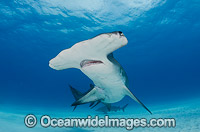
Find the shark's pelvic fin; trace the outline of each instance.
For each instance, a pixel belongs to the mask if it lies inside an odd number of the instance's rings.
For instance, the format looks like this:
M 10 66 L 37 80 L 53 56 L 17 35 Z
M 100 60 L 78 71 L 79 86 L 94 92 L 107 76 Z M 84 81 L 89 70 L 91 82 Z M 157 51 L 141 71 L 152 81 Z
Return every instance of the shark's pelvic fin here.
M 104 92 L 99 88 L 98 87 L 94 87 L 93 89 L 89 91 L 89 92 L 79 99 L 72 104 L 72 106 L 74 106 L 87 103 L 98 101 L 102 100 L 106 97 L 103 96 L 105 95 L 101 93 Z
M 100 103 L 102 101 L 99 100 L 96 104 L 91 107 L 91 109 L 92 109 Z
M 129 96 L 138 103 L 142 105 L 151 115 L 152 113 L 139 99 L 138 100 L 136 96 L 132 94 L 132 93 L 128 88 L 124 86 L 126 94 L 127 95 Z
M 111 111 L 111 104 L 109 103 L 105 103 L 103 104 L 107 107 L 108 111 Z
M 124 112 L 126 107 L 129 105 L 127 104 L 121 108 L 123 111 Z
M 93 106 L 95 102 L 91 102 L 93 103 L 90 103 L 89 107 Z

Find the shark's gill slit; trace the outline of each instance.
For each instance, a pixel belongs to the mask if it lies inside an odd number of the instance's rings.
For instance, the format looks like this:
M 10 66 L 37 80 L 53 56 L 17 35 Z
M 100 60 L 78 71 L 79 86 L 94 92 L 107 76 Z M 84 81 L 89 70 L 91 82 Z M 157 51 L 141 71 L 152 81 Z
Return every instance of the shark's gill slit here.
M 99 64 L 102 64 L 103 62 L 99 60 L 83 60 L 83 62 L 82 60 L 80 64 L 81 68 L 88 66 Z

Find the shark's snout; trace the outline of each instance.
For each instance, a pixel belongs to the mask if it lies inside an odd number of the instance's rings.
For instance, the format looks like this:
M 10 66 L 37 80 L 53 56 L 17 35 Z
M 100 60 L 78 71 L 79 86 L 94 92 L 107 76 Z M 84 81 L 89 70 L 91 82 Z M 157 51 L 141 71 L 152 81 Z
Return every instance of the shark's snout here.
M 49 62 L 49 67 L 53 68 L 51 69 L 57 69 L 54 67 L 53 60 L 52 58 Z
M 50 60 L 49 63 L 49 67 L 51 67 L 53 69 L 57 70 L 61 70 L 62 69 L 61 66 L 62 66 L 59 62 L 59 58 L 54 58 Z

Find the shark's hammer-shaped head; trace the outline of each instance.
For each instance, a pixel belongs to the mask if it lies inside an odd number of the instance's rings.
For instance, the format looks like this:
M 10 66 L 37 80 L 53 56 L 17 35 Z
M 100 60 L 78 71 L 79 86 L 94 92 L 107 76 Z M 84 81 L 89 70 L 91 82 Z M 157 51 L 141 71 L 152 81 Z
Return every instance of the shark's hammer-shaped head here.
M 97 55 L 98 53 L 100 54 L 107 55 L 120 48 L 124 46 L 128 43 L 127 39 L 121 31 L 116 31 L 114 32 L 101 34 L 93 38 L 89 39 L 89 42 L 87 42 L 91 44 L 90 45 L 94 48 L 92 49 L 96 49 Z
M 87 40 L 77 43 L 70 48 L 62 51 L 54 58 L 50 60 L 49 65 L 52 68 L 56 70 L 61 70 L 71 68 L 76 68 L 80 69 L 81 68 L 85 65 L 89 66 L 91 64 L 97 64 L 101 63 L 101 58 L 105 57 L 109 54 L 118 49 L 124 46 L 128 43 L 127 39 L 121 31 L 116 31 L 114 32 L 101 34 L 97 36 Z

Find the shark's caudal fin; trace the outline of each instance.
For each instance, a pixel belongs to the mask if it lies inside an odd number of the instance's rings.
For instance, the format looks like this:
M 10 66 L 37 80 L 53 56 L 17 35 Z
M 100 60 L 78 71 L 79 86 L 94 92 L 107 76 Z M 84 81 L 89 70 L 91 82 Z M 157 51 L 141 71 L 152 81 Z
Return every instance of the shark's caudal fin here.
M 98 102 L 102 100 L 103 98 L 104 100 L 104 94 L 102 94 L 102 90 L 97 87 L 94 87 L 93 89 L 89 91 L 89 92 L 79 99 L 72 104 L 72 106 L 74 106 L 87 103 L 98 101 Z
M 153 113 L 142 103 L 139 99 L 138 100 L 136 96 L 132 94 L 130 90 L 126 87 L 124 87 L 125 89 L 126 95 L 130 96 L 130 97 L 138 103 L 142 105 L 151 115 Z
M 91 90 L 93 87 L 94 89 L 94 85 L 90 84 L 90 90 L 89 88 L 88 92 L 84 93 L 82 93 L 76 89 L 71 86 L 70 84 L 69 86 L 71 91 L 76 101 L 78 100 Z M 96 102 L 91 102 L 90 106 L 91 106 Z M 74 111 L 76 109 L 77 105 L 76 104 L 73 110 Z
M 127 104 L 121 108 L 123 111 L 124 112 L 126 107 L 129 105 Z
M 84 94 L 79 91 L 71 86 L 70 84 L 69 86 L 71 91 L 75 99 L 76 100 L 80 99 Z
M 70 85 L 69 86 L 71 91 L 75 99 L 76 100 L 80 99 L 83 95 L 84 94 L 74 88 Z M 77 105 L 76 105 L 73 110 L 74 111 L 76 109 Z

